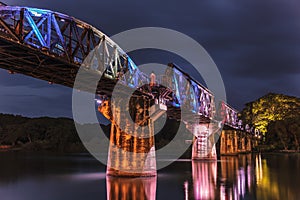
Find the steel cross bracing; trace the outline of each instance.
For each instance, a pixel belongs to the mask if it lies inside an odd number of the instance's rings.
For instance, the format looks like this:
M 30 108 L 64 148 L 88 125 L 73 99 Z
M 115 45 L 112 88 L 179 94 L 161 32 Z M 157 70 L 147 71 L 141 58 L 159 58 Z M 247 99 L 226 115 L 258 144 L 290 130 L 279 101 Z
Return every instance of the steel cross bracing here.
M 219 110 L 219 114 L 222 120 L 225 125 L 229 125 L 235 128 L 239 128 L 238 117 L 238 112 L 233 108 L 223 101 L 220 102 Z
M 255 129 L 248 124 L 244 124 L 241 119 L 238 119 L 238 111 L 233 108 L 225 102 L 223 101 L 221 101 L 218 108 L 219 112 L 218 113 L 220 119 L 224 122 L 222 123 L 232 128 L 248 132 L 254 134 Z
M 166 71 L 166 77 L 162 83 L 164 85 L 171 86 L 173 93 L 173 97 L 176 101 L 173 100 L 173 106 L 183 107 L 192 113 L 203 116 L 210 119 L 214 118 L 216 113 L 214 98 L 213 94 L 206 88 L 187 74 L 178 66 L 170 62 L 169 67 Z
M 144 86 L 149 83 L 149 77 L 141 71 L 124 51 L 106 35 L 92 26 L 75 18 L 56 12 L 48 10 L 25 7 L 16 7 L 0 5 L 0 67 L 6 69 L 11 73 L 20 73 L 40 79 L 70 87 L 73 87 L 76 75 L 80 66 L 83 66 L 86 71 L 92 76 L 99 73 L 103 74 L 102 78 L 99 83 L 96 93 L 104 96 L 105 98 L 110 95 L 114 85 L 118 82 L 126 87 L 137 88 L 144 93 L 157 99 L 159 103 L 175 108 L 185 107 L 194 116 L 211 120 L 215 119 L 222 112 L 226 112 L 224 124 L 233 128 L 241 128 L 241 126 L 237 126 L 237 111 L 224 103 L 225 110 L 221 107 L 217 113 L 213 95 L 208 89 L 204 87 L 174 64 L 169 64 L 172 70 L 168 69 L 164 76 L 160 77 L 156 84 L 155 89 L 150 89 Z

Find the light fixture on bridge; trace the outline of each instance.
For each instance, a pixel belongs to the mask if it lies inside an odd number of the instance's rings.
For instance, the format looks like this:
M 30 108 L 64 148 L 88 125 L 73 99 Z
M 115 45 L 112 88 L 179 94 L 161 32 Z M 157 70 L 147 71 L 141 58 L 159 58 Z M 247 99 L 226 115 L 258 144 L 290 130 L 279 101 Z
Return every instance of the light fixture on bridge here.
M 48 11 L 49 13 L 49 11 L 36 8 L 27 8 L 34 17 L 40 17 L 44 14 L 47 14 Z
M 95 100 L 98 105 L 102 104 L 102 100 L 98 99 L 95 99 Z
M 35 16 L 36 17 L 41 17 L 42 15 L 43 14 L 36 12 L 38 11 L 31 10 L 31 14 Z

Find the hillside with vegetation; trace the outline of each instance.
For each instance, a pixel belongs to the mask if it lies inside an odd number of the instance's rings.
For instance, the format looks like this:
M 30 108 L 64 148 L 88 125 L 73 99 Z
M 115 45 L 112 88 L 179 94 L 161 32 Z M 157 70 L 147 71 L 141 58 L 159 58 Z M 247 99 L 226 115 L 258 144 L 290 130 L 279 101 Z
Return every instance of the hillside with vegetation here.
M 270 150 L 299 151 L 300 135 L 300 99 L 296 97 L 279 94 L 270 93 L 252 102 L 247 103 L 241 114 L 243 121 L 254 126 L 257 130 L 258 129 L 263 136 L 262 144 L 266 145 Z
M 29 118 L 18 115 L 4 114 L 0 114 L 0 150 L 5 151 L 11 150 L 28 151 L 40 151 L 63 152 L 85 152 L 86 150 L 81 141 L 77 133 L 73 119 L 65 118 L 53 118 L 47 117 L 33 118 Z M 179 129 L 179 123 L 175 120 L 169 119 L 161 130 L 156 130 L 155 141 L 156 149 L 162 148 L 169 143 L 173 139 L 177 132 L 189 134 L 185 128 Z M 95 126 L 100 126 L 97 124 L 87 124 L 79 125 L 78 126 L 82 132 L 92 133 L 90 132 L 98 130 Z M 101 127 L 108 139 L 110 136 L 110 124 L 108 125 L 101 125 Z M 185 142 L 184 140 L 176 142 L 180 145 Z M 96 133 L 87 135 L 98 135 Z M 93 137 L 88 139 L 92 141 Z
M 47 117 L 35 118 L 31 118 L 23 117 L 19 115 L 0 114 L 0 147 L 3 149 L 10 149 L 19 150 L 19 149 L 31 151 L 37 150 L 56 151 L 66 152 L 69 151 L 82 151 L 85 149 L 81 144 L 80 140 L 78 136 L 72 119 L 64 118 L 51 118 Z

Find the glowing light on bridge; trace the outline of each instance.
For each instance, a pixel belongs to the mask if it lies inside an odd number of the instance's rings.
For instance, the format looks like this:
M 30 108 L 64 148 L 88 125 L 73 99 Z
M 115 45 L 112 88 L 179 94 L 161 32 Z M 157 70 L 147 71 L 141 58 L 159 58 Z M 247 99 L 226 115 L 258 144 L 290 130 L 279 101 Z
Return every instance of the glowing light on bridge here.
M 128 139 L 130 135 L 138 135 L 137 129 L 123 131 L 119 126 L 121 120 L 127 122 L 121 113 L 122 102 L 115 103 L 113 112 L 117 113 L 115 119 L 112 118 L 111 101 L 112 92 L 116 83 L 120 83 L 124 88 L 133 88 L 139 92 L 136 98 L 143 98 L 146 103 L 159 102 L 159 115 L 167 110 L 169 118 L 184 121 L 190 131 L 194 134 L 194 127 L 201 126 L 211 122 L 217 123 L 223 117 L 223 123 L 230 128 L 237 129 L 242 128 L 237 125 L 237 111 L 222 101 L 221 109 L 216 109 L 214 94 L 173 63 L 169 64 L 163 78 L 155 84 L 156 93 L 151 89 L 147 89 L 150 78 L 138 68 L 129 56 L 114 42 L 106 35 L 92 26 L 75 18 L 60 13 L 42 9 L 23 7 L 0 6 L 0 57 L 2 61 L 0 67 L 14 72 L 30 76 L 53 83 L 73 87 L 77 73 L 80 67 L 89 77 L 98 77 L 99 74 L 103 75 L 96 88 L 83 84 L 74 90 L 96 93 L 105 97 L 96 100 L 95 104 L 99 105 L 98 110 L 112 122 L 111 135 L 111 144 L 115 144 L 119 149 L 112 149 L 109 155 L 115 155 L 110 158 L 117 167 L 115 171 L 117 175 L 127 166 L 135 166 L 144 167 L 144 158 L 135 156 L 129 161 L 129 152 L 144 152 L 149 153 L 150 159 L 145 162 L 152 175 L 156 175 L 154 136 L 154 122 L 150 120 L 148 108 L 141 108 L 143 115 L 138 123 L 149 126 L 149 131 L 142 134 L 150 137 L 145 140 L 135 136 Z M 207 131 L 197 135 L 196 143 L 196 150 L 206 154 L 210 152 L 210 157 L 216 158 L 215 145 L 206 145 L 215 143 L 213 139 L 216 132 L 210 126 Z M 212 188 L 205 185 L 195 193 L 206 196 Z M 178 107 L 186 108 L 188 114 L 179 116 Z M 134 110 L 137 105 L 131 106 Z M 101 108 L 105 104 L 107 108 Z M 127 152 L 120 152 L 120 149 Z M 221 110 L 224 115 L 220 115 Z

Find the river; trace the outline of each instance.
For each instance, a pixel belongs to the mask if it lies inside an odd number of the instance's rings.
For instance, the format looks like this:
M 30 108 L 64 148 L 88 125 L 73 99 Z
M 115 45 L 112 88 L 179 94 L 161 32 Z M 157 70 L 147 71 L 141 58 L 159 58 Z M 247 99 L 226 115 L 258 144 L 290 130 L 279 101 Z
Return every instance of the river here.
M 216 162 L 196 162 L 188 160 L 179 160 L 159 171 L 157 177 L 151 178 L 118 178 L 106 177 L 105 170 L 105 166 L 101 164 L 87 154 L 70 154 L 30 153 L 0 152 L 0 200 L 91 200 L 114 199 L 126 199 L 130 200 L 137 199 L 148 199 L 152 200 L 157 199 L 218 199 L 225 200 L 235 199 L 300 200 L 300 154 L 251 154 L 235 156 L 223 156 Z

